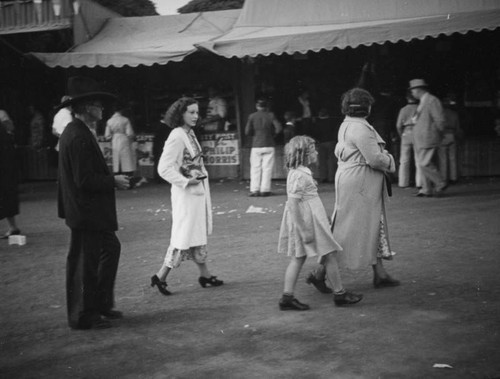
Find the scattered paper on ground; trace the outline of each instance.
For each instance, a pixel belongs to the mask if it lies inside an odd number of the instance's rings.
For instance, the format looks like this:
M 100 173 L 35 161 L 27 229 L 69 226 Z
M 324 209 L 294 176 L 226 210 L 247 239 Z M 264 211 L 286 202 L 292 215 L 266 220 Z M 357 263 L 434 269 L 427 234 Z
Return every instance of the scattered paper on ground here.
M 435 363 L 433 366 L 433 368 L 447 368 L 452 369 L 453 367 L 451 365 L 439 363 Z
M 248 209 L 247 208 L 246 213 L 266 213 L 262 207 L 256 207 L 252 205 L 250 205 Z

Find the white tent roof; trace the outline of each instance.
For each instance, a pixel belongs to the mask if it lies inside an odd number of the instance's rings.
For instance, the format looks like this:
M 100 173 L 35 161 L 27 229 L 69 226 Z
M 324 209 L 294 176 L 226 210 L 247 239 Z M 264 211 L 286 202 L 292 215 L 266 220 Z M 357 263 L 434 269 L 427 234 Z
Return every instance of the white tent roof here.
M 229 32 L 210 41 L 198 45 L 224 57 L 238 57 L 277 54 L 327 50 L 373 44 L 377 43 L 405 41 L 472 31 L 491 30 L 500 27 L 500 1 L 496 0 L 246 0 L 238 20 Z
M 112 66 L 116 67 L 161 64 L 181 61 L 188 55 L 196 51 L 195 45 L 216 37 L 229 30 L 237 19 L 241 10 L 230 10 L 226 11 L 194 13 L 178 15 L 141 17 L 113 18 L 108 19 L 102 30 L 91 40 L 78 46 L 68 53 L 32 53 L 50 67 L 107 67 Z

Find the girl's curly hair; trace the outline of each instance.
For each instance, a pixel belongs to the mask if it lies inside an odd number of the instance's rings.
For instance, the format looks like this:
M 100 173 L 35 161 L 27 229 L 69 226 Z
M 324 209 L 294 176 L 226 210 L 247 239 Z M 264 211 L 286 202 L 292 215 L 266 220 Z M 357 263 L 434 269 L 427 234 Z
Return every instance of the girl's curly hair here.
M 366 90 L 359 88 L 352 88 L 343 94 L 341 102 L 341 110 L 343 114 L 348 116 L 355 117 L 367 117 L 370 113 L 370 107 L 375 101 L 372 95 Z
M 301 136 L 296 136 L 291 139 L 285 146 L 285 167 L 288 169 L 292 169 L 302 165 L 307 166 L 311 163 L 310 156 L 315 144 L 315 140 L 308 136 L 305 135 Z
M 174 128 L 184 125 L 183 115 L 187 110 L 188 107 L 193 104 L 199 104 L 194 98 L 188 97 L 181 97 L 172 104 L 167 111 L 165 115 L 165 122 L 169 127 Z M 197 126 L 199 123 L 201 118 L 198 118 Z

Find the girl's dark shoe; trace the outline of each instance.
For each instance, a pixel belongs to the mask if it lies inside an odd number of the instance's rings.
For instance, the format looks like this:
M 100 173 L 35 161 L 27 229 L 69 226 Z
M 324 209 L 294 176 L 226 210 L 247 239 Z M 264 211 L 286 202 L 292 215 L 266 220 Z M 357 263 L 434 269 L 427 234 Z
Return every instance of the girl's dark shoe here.
M 157 275 L 155 275 L 151 277 L 151 287 L 157 286 L 158 289 L 160 293 L 166 296 L 171 295 L 171 292 L 167 290 L 167 284 L 164 280 L 164 282 L 160 281 L 160 280 Z
M 330 294 L 333 292 L 332 289 L 327 286 L 324 280 L 317 279 L 314 275 L 313 273 L 310 273 L 306 279 L 306 283 L 308 284 L 312 284 L 319 292 L 326 294 Z
M 309 305 L 301 303 L 293 296 L 291 296 L 283 295 L 279 302 L 279 308 L 284 311 L 287 310 L 294 310 L 303 311 L 308 310 L 310 309 Z
M 384 278 L 379 277 L 381 276 L 375 275 L 374 278 L 373 283 L 375 288 L 392 287 L 398 286 L 401 284 L 399 280 L 394 279 L 388 275 Z
M 16 229 L 9 231 L 4 234 L 5 235 L 0 236 L 0 239 L 7 239 L 10 237 L 8 236 L 16 235 L 20 235 L 20 233 L 21 233 L 19 229 Z
M 209 277 L 211 278 L 199 277 L 199 284 L 204 288 L 208 285 L 206 284 L 213 286 L 219 286 L 223 285 L 224 282 L 220 280 L 216 279 L 218 277 L 214 276 Z
M 363 296 L 363 295 L 345 291 L 344 293 L 340 294 L 334 294 L 334 303 L 338 306 L 349 305 L 357 303 L 362 300 Z

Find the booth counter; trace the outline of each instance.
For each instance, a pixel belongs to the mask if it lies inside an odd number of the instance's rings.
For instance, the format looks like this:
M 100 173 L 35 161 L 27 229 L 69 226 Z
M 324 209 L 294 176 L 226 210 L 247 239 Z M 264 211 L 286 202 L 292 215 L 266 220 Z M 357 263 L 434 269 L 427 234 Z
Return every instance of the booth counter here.
M 226 133 L 205 133 L 198 136 L 203 152 L 205 165 L 211 179 L 234 178 L 239 176 L 240 158 L 240 154 L 239 141 L 236 133 Z M 153 134 L 138 134 L 133 145 L 137 160 L 137 175 L 150 179 L 154 178 Z M 104 137 L 99 137 L 99 144 L 109 168 L 112 170 L 113 166 L 111 142 L 106 140 Z

